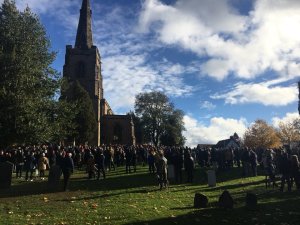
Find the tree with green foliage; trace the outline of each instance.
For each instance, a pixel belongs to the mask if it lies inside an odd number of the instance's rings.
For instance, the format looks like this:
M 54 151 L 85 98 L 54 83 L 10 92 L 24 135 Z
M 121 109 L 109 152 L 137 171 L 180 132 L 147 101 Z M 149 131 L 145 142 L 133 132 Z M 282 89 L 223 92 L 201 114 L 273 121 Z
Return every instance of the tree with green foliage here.
M 3 145 L 30 143 L 38 143 L 51 140 L 53 132 L 53 106 L 56 93 L 59 87 L 58 73 L 50 66 L 55 58 L 55 53 L 50 51 L 50 43 L 45 30 L 38 17 L 27 8 L 22 12 L 18 11 L 13 0 L 4 0 L 0 8 L 0 143 Z
M 177 109 L 172 112 L 167 119 L 165 132 L 163 134 L 160 139 L 161 144 L 165 146 L 170 146 L 177 145 L 182 146 L 185 144 L 186 138 L 183 136 L 182 131 L 185 130 L 183 119 L 184 114 L 182 110 Z
M 91 99 L 87 91 L 82 87 L 78 81 L 74 81 L 76 82 L 72 82 L 66 83 L 63 87 L 63 93 L 60 99 L 76 106 L 75 111 L 76 111 L 75 116 L 73 122 L 75 126 L 74 132 L 68 136 L 69 141 L 75 139 L 76 142 L 80 144 L 84 144 L 87 142 L 90 144 L 95 144 L 95 135 L 97 132 L 97 121 L 95 113 L 93 108 L 93 104 Z
M 153 143 L 156 147 L 160 144 L 177 145 L 184 145 L 184 137 L 182 136 L 182 132 L 184 129 L 182 118 L 183 120 L 183 115 L 182 111 L 174 109 L 174 105 L 170 101 L 168 97 L 164 93 L 157 91 L 146 93 L 142 93 L 136 96 L 135 105 L 135 113 L 140 119 L 143 130 L 144 137 L 144 141 Z

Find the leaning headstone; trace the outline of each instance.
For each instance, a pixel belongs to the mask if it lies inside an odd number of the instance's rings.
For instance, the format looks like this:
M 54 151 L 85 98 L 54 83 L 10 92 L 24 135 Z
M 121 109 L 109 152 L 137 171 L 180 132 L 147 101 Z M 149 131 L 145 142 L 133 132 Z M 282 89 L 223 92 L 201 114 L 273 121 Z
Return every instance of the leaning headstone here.
M 50 188 L 55 189 L 59 187 L 60 179 L 62 171 L 61 170 L 60 166 L 56 165 L 55 165 L 51 167 L 49 173 L 48 179 L 48 183 Z
M 194 208 L 207 208 L 208 203 L 208 199 L 207 196 L 204 195 L 200 193 L 196 193 L 194 197 Z
M 213 187 L 217 186 L 216 185 L 216 175 L 215 170 L 209 170 L 207 171 L 208 181 L 208 186 Z
M 7 189 L 11 187 L 12 178 L 13 168 L 14 165 L 12 163 L 8 162 L 4 162 L 0 163 L 0 189 Z
M 221 195 L 219 198 L 219 202 L 218 203 L 220 208 L 228 209 L 232 209 L 234 204 L 234 201 L 232 197 L 228 191 L 226 189 Z
M 246 207 L 251 210 L 255 210 L 257 207 L 257 196 L 255 194 L 251 193 L 247 193 L 246 196 Z

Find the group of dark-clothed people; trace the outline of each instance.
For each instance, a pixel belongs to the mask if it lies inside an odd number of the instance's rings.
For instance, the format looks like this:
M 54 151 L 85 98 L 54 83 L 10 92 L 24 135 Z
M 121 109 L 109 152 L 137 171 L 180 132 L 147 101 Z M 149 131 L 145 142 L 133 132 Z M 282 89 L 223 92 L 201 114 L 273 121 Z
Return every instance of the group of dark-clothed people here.
M 298 189 L 300 188 L 299 155 L 299 151 L 292 152 L 284 149 L 262 149 L 240 148 L 222 148 L 198 147 L 193 149 L 186 147 L 166 147 L 168 146 L 155 147 L 151 145 L 138 145 L 134 146 L 114 145 L 103 145 L 99 147 L 82 146 L 66 147 L 44 145 L 42 146 L 35 146 L 21 147 L 4 151 L 0 150 L 0 162 L 8 161 L 14 164 L 17 178 L 22 177 L 22 172 L 25 171 L 25 180 L 33 180 L 33 172 L 38 170 L 41 178 L 45 176 L 44 171 L 55 165 L 59 165 L 62 171 L 64 178 L 64 190 L 67 189 L 70 177 L 73 172 L 75 167 L 79 169 L 85 168 L 89 179 L 93 178 L 100 179 L 102 175 L 104 180 L 107 172 L 113 170 L 117 167 L 124 166 L 126 173 L 136 172 L 136 168 L 137 164 L 145 165 L 148 164 L 150 174 L 156 174 L 160 187 L 166 187 L 168 183 L 168 166 L 172 165 L 175 181 L 177 183 L 183 183 L 183 171 L 186 171 L 186 182 L 192 183 L 194 179 L 194 172 L 196 162 L 201 167 L 212 167 L 218 171 L 228 171 L 235 166 L 242 167 L 242 176 L 256 176 L 258 166 L 264 170 L 269 182 L 276 186 L 276 175 L 281 173 L 281 179 L 280 190 L 284 189 L 285 183 L 290 191 L 294 183 Z
M 65 151 L 63 148 L 59 150 L 58 149 L 54 150 L 52 147 L 46 146 L 42 146 L 38 147 L 34 146 L 23 146 L 16 149 L 10 149 L 5 152 L 2 149 L 0 152 L 0 162 L 8 162 L 13 163 L 16 174 L 16 178 L 22 178 L 22 173 L 25 172 L 25 181 L 33 181 L 34 173 L 37 175 L 34 177 L 39 177 L 43 180 L 45 176 L 45 171 L 49 169 L 53 166 L 58 165 L 60 168 L 64 178 L 64 190 L 67 189 L 70 177 L 74 170 L 74 164 L 72 156 L 72 153 Z

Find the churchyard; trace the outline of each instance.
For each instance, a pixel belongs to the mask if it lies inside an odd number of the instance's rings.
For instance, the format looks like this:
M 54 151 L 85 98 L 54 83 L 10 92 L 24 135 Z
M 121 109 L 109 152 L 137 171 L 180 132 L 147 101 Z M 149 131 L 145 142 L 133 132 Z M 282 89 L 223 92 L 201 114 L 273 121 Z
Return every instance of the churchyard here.
M 47 180 L 38 180 L 31 182 L 13 178 L 11 189 L 0 189 L 0 224 L 79 224 L 132 224 L 136 225 L 159 224 L 252 224 L 268 224 L 291 225 L 299 224 L 300 218 L 300 192 L 293 189 L 292 193 L 284 192 L 279 192 L 277 188 L 265 188 L 264 176 L 260 176 L 248 178 L 241 178 L 241 169 L 235 168 L 230 171 L 217 174 L 217 187 L 208 187 L 205 170 L 198 168 L 196 172 L 196 178 L 193 184 L 170 184 L 169 190 L 158 190 L 155 176 L 147 174 L 147 167 L 138 167 L 138 172 L 127 175 L 123 167 L 108 173 L 108 177 L 104 180 L 88 180 L 86 174 L 82 171 L 76 172 L 72 177 L 68 192 L 61 192 L 62 184 L 55 190 L 49 190 Z M 229 190 L 235 202 L 234 208 L 226 210 L 218 208 L 217 203 L 219 197 L 224 190 Z M 208 207 L 204 209 L 195 209 L 192 204 L 196 192 L 206 195 L 209 200 Z M 258 207 L 254 210 L 250 210 L 245 207 L 245 197 L 247 192 L 256 193 L 258 200 Z

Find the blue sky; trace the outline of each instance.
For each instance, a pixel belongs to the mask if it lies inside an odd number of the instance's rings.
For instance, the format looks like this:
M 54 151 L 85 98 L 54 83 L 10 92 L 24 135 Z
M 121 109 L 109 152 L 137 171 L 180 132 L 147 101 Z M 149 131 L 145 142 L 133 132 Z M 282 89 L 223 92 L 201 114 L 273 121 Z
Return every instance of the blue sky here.
M 104 81 L 104 94 L 115 113 L 125 113 L 133 109 L 135 95 L 143 91 L 160 90 L 167 94 L 177 107 L 185 112 L 184 120 L 186 128 L 187 145 L 193 146 L 199 143 L 213 144 L 222 139 L 227 138 L 235 132 L 242 136 L 245 130 L 258 118 L 263 119 L 277 127 L 279 121 L 285 121 L 298 117 L 297 110 L 298 99 L 297 82 L 300 78 L 300 1 L 296 0 L 149 0 L 91 0 L 93 15 L 93 24 L 94 44 L 98 46 L 102 59 L 102 70 Z M 53 66 L 61 73 L 64 62 L 65 45 L 74 44 L 80 9 L 82 0 L 15 0 L 19 9 L 23 9 L 27 5 L 40 17 L 47 30 L 54 51 L 58 52 L 57 58 Z

